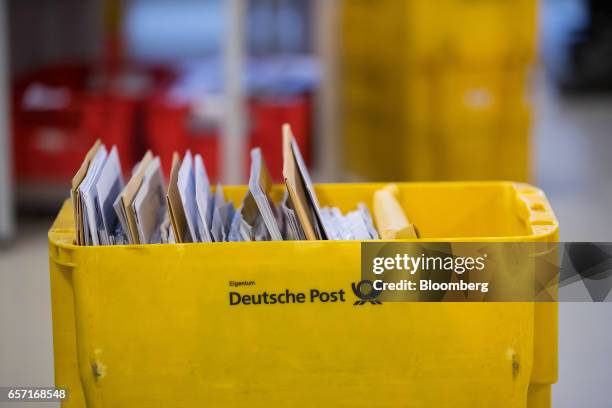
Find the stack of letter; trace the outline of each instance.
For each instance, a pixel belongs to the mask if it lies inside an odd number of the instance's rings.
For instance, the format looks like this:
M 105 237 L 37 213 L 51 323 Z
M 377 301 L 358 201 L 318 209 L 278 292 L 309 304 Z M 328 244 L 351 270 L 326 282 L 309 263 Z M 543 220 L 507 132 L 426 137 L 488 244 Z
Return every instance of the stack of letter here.
M 354 211 L 344 214 L 337 208 L 321 208 L 307 169 L 289 125 L 283 125 L 283 175 L 286 189 L 279 204 L 271 200 L 273 185 L 260 148 L 251 150 L 251 163 L 248 190 L 239 208 L 225 198 L 221 184 L 211 188 L 202 156 L 187 151 L 182 160 L 175 152 L 167 187 L 164 179 L 159 158 L 148 151 L 134 169 L 129 180 L 125 185 L 116 146 L 108 152 L 106 147 L 98 141 L 87 154 L 72 182 L 71 195 L 75 219 L 77 245 L 103 245 L 290 240 L 373 240 L 382 235 L 387 238 L 412 237 L 406 230 L 415 231 L 403 214 L 398 202 L 393 197 L 390 188 L 378 191 L 374 196 L 376 228 L 367 205 L 358 202 Z

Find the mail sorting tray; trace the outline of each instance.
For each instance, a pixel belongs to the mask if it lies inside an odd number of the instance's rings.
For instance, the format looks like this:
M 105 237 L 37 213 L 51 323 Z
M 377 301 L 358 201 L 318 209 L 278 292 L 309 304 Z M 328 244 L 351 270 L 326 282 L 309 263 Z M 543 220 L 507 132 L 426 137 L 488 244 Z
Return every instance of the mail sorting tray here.
M 66 201 L 49 234 L 55 368 L 55 386 L 69 388 L 70 396 L 63 407 L 266 407 L 285 406 L 308 407 L 550 407 L 551 384 L 557 379 L 557 305 L 553 303 L 420 303 L 397 302 L 356 307 L 350 302 L 248 306 L 229 306 L 229 291 L 275 292 L 343 289 L 352 297 L 350 284 L 360 277 L 360 241 L 324 241 L 225 243 L 75 247 L 71 205 Z M 558 238 L 558 223 L 542 191 L 528 185 L 504 182 L 462 182 L 454 183 L 399 183 L 401 204 L 426 239 L 434 241 L 521 242 L 555 242 Z M 321 205 L 351 210 L 361 201 L 371 206 L 373 193 L 381 184 L 338 184 L 316 186 Z M 242 200 L 246 187 L 227 187 L 224 192 L 237 204 Z M 230 288 L 230 282 L 256 282 L 253 287 Z M 274 194 L 279 197 L 283 188 L 277 187 Z

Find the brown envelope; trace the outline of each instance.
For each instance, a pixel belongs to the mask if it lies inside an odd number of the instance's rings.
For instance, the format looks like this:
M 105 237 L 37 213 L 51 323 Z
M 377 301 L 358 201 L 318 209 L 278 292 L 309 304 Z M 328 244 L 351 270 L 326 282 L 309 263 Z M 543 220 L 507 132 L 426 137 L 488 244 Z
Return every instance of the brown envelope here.
M 310 198 L 307 183 L 307 175 L 301 174 L 307 170 L 301 168 L 296 158 L 296 154 L 294 150 L 297 146 L 289 125 L 285 124 L 283 127 L 283 175 L 288 192 L 299 222 L 308 240 L 326 239 L 326 235 L 322 223 L 319 222 L 317 215 L 318 207 L 318 203 Z
M 86 175 L 90 165 L 98 150 L 101 146 L 101 141 L 98 139 L 86 155 L 83 162 L 72 180 L 71 191 L 71 197 L 75 221 L 75 225 L 76 245 L 84 245 L 85 240 L 84 237 L 84 226 L 82 220 L 82 212 L 81 199 L 79 191 L 79 187 Z
M 151 152 L 147 150 L 147 152 L 139 164 L 137 169 L 124 189 L 121 193 L 120 197 L 122 210 L 128 225 L 129 231 L 126 231 L 130 243 L 136 244 L 140 244 L 135 215 L 132 208 L 133 201 L 141 185 L 146 169 L 154 157 Z
M 176 151 L 173 155 L 172 165 L 166 198 L 168 206 L 168 212 L 174 235 L 176 243 L 192 242 L 189 238 L 187 222 L 178 186 L 178 175 L 181 164 L 181 159 Z

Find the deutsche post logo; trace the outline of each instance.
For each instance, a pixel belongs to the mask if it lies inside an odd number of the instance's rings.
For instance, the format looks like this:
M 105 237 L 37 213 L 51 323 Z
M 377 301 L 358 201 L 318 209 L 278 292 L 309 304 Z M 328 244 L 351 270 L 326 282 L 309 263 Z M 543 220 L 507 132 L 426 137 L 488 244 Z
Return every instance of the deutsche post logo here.
M 377 298 L 382 291 L 374 289 L 373 282 L 370 280 L 361 280 L 357 285 L 354 281 L 352 284 L 352 289 L 355 295 L 359 300 L 355 301 L 354 305 L 363 305 L 368 302 L 374 305 L 381 305 L 382 303 Z

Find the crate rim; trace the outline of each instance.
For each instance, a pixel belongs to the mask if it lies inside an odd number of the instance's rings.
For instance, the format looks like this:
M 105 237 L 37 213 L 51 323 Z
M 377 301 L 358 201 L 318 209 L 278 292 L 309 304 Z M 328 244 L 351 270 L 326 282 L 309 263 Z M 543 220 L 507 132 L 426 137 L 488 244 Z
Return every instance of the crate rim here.
M 99 246 L 79 246 L 74 243 L 74 225 L 72 221 L 68 227 L 56 227 L 55 222 L 51 227 L 48 233 L 49 245 L 65 250 L 72 250 L 85 251 L 96 250 L 111 251 L 116 248 L 131 249 L 136 250 L 174 247 L 187 248 L 196 247 L 200 245 L 230 247 L 251 244 L 259 245 L 263 247 L 274 245 L 291 245 L 298 241 L 303 245 L 316 245 L 348 244 L 359 245 L 363 242 L 418 242 L 422 243 L 431 242 L 506 242 L 510 243 L 530 241 L 541 241 L 551 237 L 558 233 L 559 225 L 552 209 L 549 204 L 544 210 L 543 214 L 548 215 L 550 219 L 543 223 L 526 221 L 529 227 L 539 226 L 544 227 L 543 231 L 525 235 L 490 237 L 440 237 L 421 239 L 373 240 L 332 240 L 294 241 L 285 240 L 279 241 L 220 242 L 200 243 L 150 244 L 134 244 Z M 542 190 L 530 184 L 505 181 L 449 181 L 447 182 L 399 182 L 394 184 L 403 185 L 448 187 L 459 188 L 468 186 L 505 186 L 513 188 L 517 195 L 517 201 L 521 201 L 529 216 L 537 212 L 528 205 L 528 196 L 542 197 L 548 203 Z M 382 188 L 390 183 L 384 182 L 376 182 L 374 183 L 330 183 L 314 184 L 317 189 L 331 188 L 336 189 L 349 189 L 358 186 L 367 186 L 377 188 Z M 66 211 L 72 212 L 71 201 L 67 199 L 63 204 L 60 213 Z M 226 190 L 245 189 L 245 185 L 229 185 L 222 187 Z M 282 184 L 274 184 L 278 189 Z

